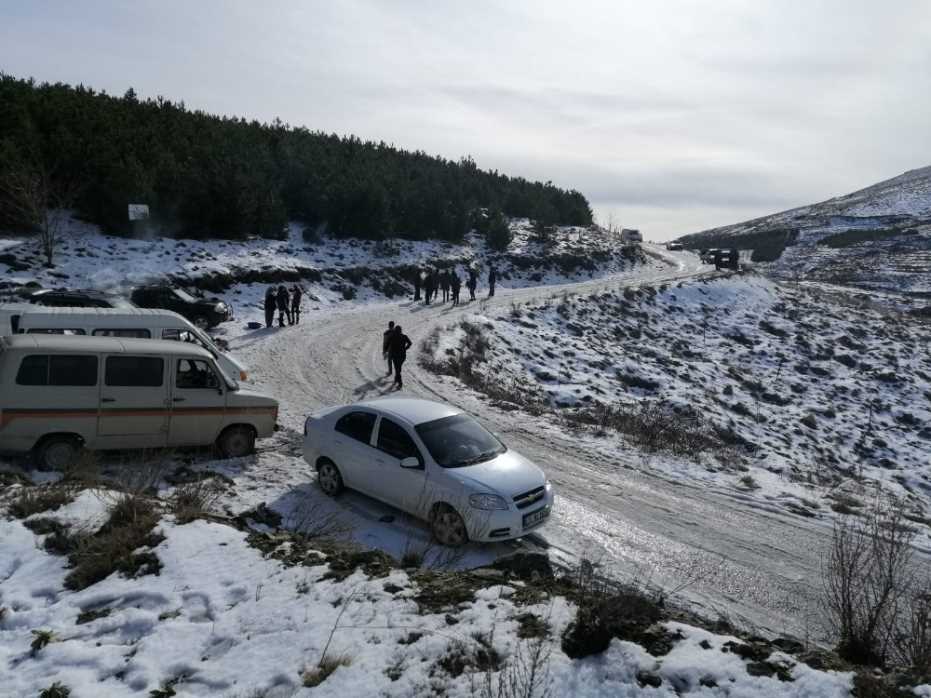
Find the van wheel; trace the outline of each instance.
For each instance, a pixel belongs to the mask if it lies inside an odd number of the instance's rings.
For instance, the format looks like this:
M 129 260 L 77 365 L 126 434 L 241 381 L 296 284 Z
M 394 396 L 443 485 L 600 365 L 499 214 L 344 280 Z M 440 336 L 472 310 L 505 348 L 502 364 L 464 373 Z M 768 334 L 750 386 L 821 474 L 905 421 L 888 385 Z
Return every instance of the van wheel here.
M 343 481 L 339 470 L 335 464 L 328 460 L 321 462 L 318 468 L 318 482 L 324 493 L 330 496 L 335 496 L 339 494 L 344 487 Z
M 197 316 L 194 320 L 195 326 L 202 330 L 208 329 L 209 323 L 206 317 L 202 316 Z
M 235 458 L 247 456 L 254 452 L 256 436 L 254 430 L 244 427 L 231 427 L 224 431 L 217 440 L 216 445 L 221 455 L 226 458 Z
M 440 503 L 433 509 L 430 520 L 432 532 L 437 541 L 441 544 L 448 547 L 459 547 L 468 542 L 468 535 L 465 524 L 461 516 L 449 504 Z
M 62 471 L 76 464 L 80 458 L 83 449 L 80 442 L 73 436 L 53 436 L 42 441 L 36 449 L 35 456 L 37 466 L 43 470 L 49 470 Z

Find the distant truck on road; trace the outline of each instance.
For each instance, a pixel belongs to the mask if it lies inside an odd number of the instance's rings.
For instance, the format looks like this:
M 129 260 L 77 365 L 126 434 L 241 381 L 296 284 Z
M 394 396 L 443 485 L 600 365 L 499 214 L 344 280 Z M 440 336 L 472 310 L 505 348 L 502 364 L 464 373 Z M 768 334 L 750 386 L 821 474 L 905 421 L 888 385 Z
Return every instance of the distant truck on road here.
M 636 229 L 629 229 L 625 228 L 621 230 L 621 240 L 625 243 L 638 243 L 643 242 L 643 237 L 640 231 Z

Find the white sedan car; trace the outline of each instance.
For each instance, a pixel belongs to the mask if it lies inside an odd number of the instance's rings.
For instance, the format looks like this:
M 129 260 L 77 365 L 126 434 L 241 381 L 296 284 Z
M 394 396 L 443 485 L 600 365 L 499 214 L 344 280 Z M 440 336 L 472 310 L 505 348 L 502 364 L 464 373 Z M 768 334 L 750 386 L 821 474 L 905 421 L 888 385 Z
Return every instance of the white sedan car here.
M 455 547 L 469 541 L 498 541 L 520 537 L 544 523 L 553 509 L 553 490 L 540 468 L 505 445 L 469 415 L 447 405 L 420 399 L 391 397 L 326 409 L 309 416 L 304 426 L 304 457 L 317 470 L 319 485 L 325 493 L 334 497 L 345 487 L 357 490 L 428 521 L 438 542 Z

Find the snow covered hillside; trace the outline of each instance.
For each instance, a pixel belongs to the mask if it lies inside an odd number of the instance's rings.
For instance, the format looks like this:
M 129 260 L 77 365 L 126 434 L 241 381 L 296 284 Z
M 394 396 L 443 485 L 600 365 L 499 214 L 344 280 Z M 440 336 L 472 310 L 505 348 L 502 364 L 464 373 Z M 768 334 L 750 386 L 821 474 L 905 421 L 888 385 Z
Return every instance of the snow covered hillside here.
M 872 289 L 901 292 L 918 299 L 931 299 L 931 166 L 915 170 L 844 196 L 737 224 L 704 231 L 680 238 L 682 242 L 691 247 L 736 247 L 754 250 L 759 261 L 766 262 L 765 269 L 783 278 L 805 278 Z
M 479 268 L 482 287 L 489 264 L 495 263 L 501 284 L 510 287 L 532 286 L 577 279 L 588 279 L 621 271 L 644 260 L 635 247 L 619 248 L 595 228 L 559 228 L 547 244 L 536 239 L 529 220 L 511 221 L 512 241 L 504 253 L 490 250 L 481 236 L 471 233 L 462 245 L 435 241 L 415 242 L 396 239 L 380 242 L 365 240 L 328 238 L 305 240 L 301 224 L 291 224 L 289 240 L 277 241 L 258 239 L 241 242 L 218 240 L 201 241 L 165 238 L 141 240 L 103 235 L 94 227 L 69 218 L 52 268 L 45 268 L 37 239 L 0 235 L 0 300 L 14 298 L 21 290 L 64 287 L 124 291 L 137 284 L 167 279 L 207 292 L 222 293 L 234 307 L 259 306 L 267 284 L 300 282 L 306 287 L 305 310 L 326 309 L 353 300 L 386 300 L 411 293 L 414 270 L 428 265 L 457 269 L 462 279 L 470 265 Z
M 435 371 L 453 375 L 500 401 L 512 401 L 547 422 L 555 419 L 567 429 L 577 429 L 623 468 L 640 464 L 678 478 L 698 480 L 764 506 L 785 509 L 808 518 L 855 510 L 872 500 L 877 487 L 900 496 L 931 543 L 931 367 L 929 327 L 821 290 L 779 285 L 760 276 L 745 275 L 581 296 L 570 295 L 543 304 L 514 305 L 509 311 L 472 316 L 427 340 L 425 363 Z

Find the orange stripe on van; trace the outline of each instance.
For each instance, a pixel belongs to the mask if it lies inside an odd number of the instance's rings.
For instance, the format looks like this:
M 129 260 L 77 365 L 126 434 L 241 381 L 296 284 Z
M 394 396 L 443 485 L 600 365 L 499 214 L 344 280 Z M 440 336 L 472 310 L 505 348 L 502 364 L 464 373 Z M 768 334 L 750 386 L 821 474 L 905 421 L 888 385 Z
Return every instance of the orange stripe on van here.
M 131 417 L 146 417 L 169 416 L 173 413 L 179 413 L 183 415 L 251 415 L 276 415 L 278 409 L 272 405 L 268 407 L 211 408 L 205 407 L 141 408 L 77 409 L 5 409 L 0 412 L 0 428 L 17 419 L 42 418 L 79 418 L 116 416 Z

